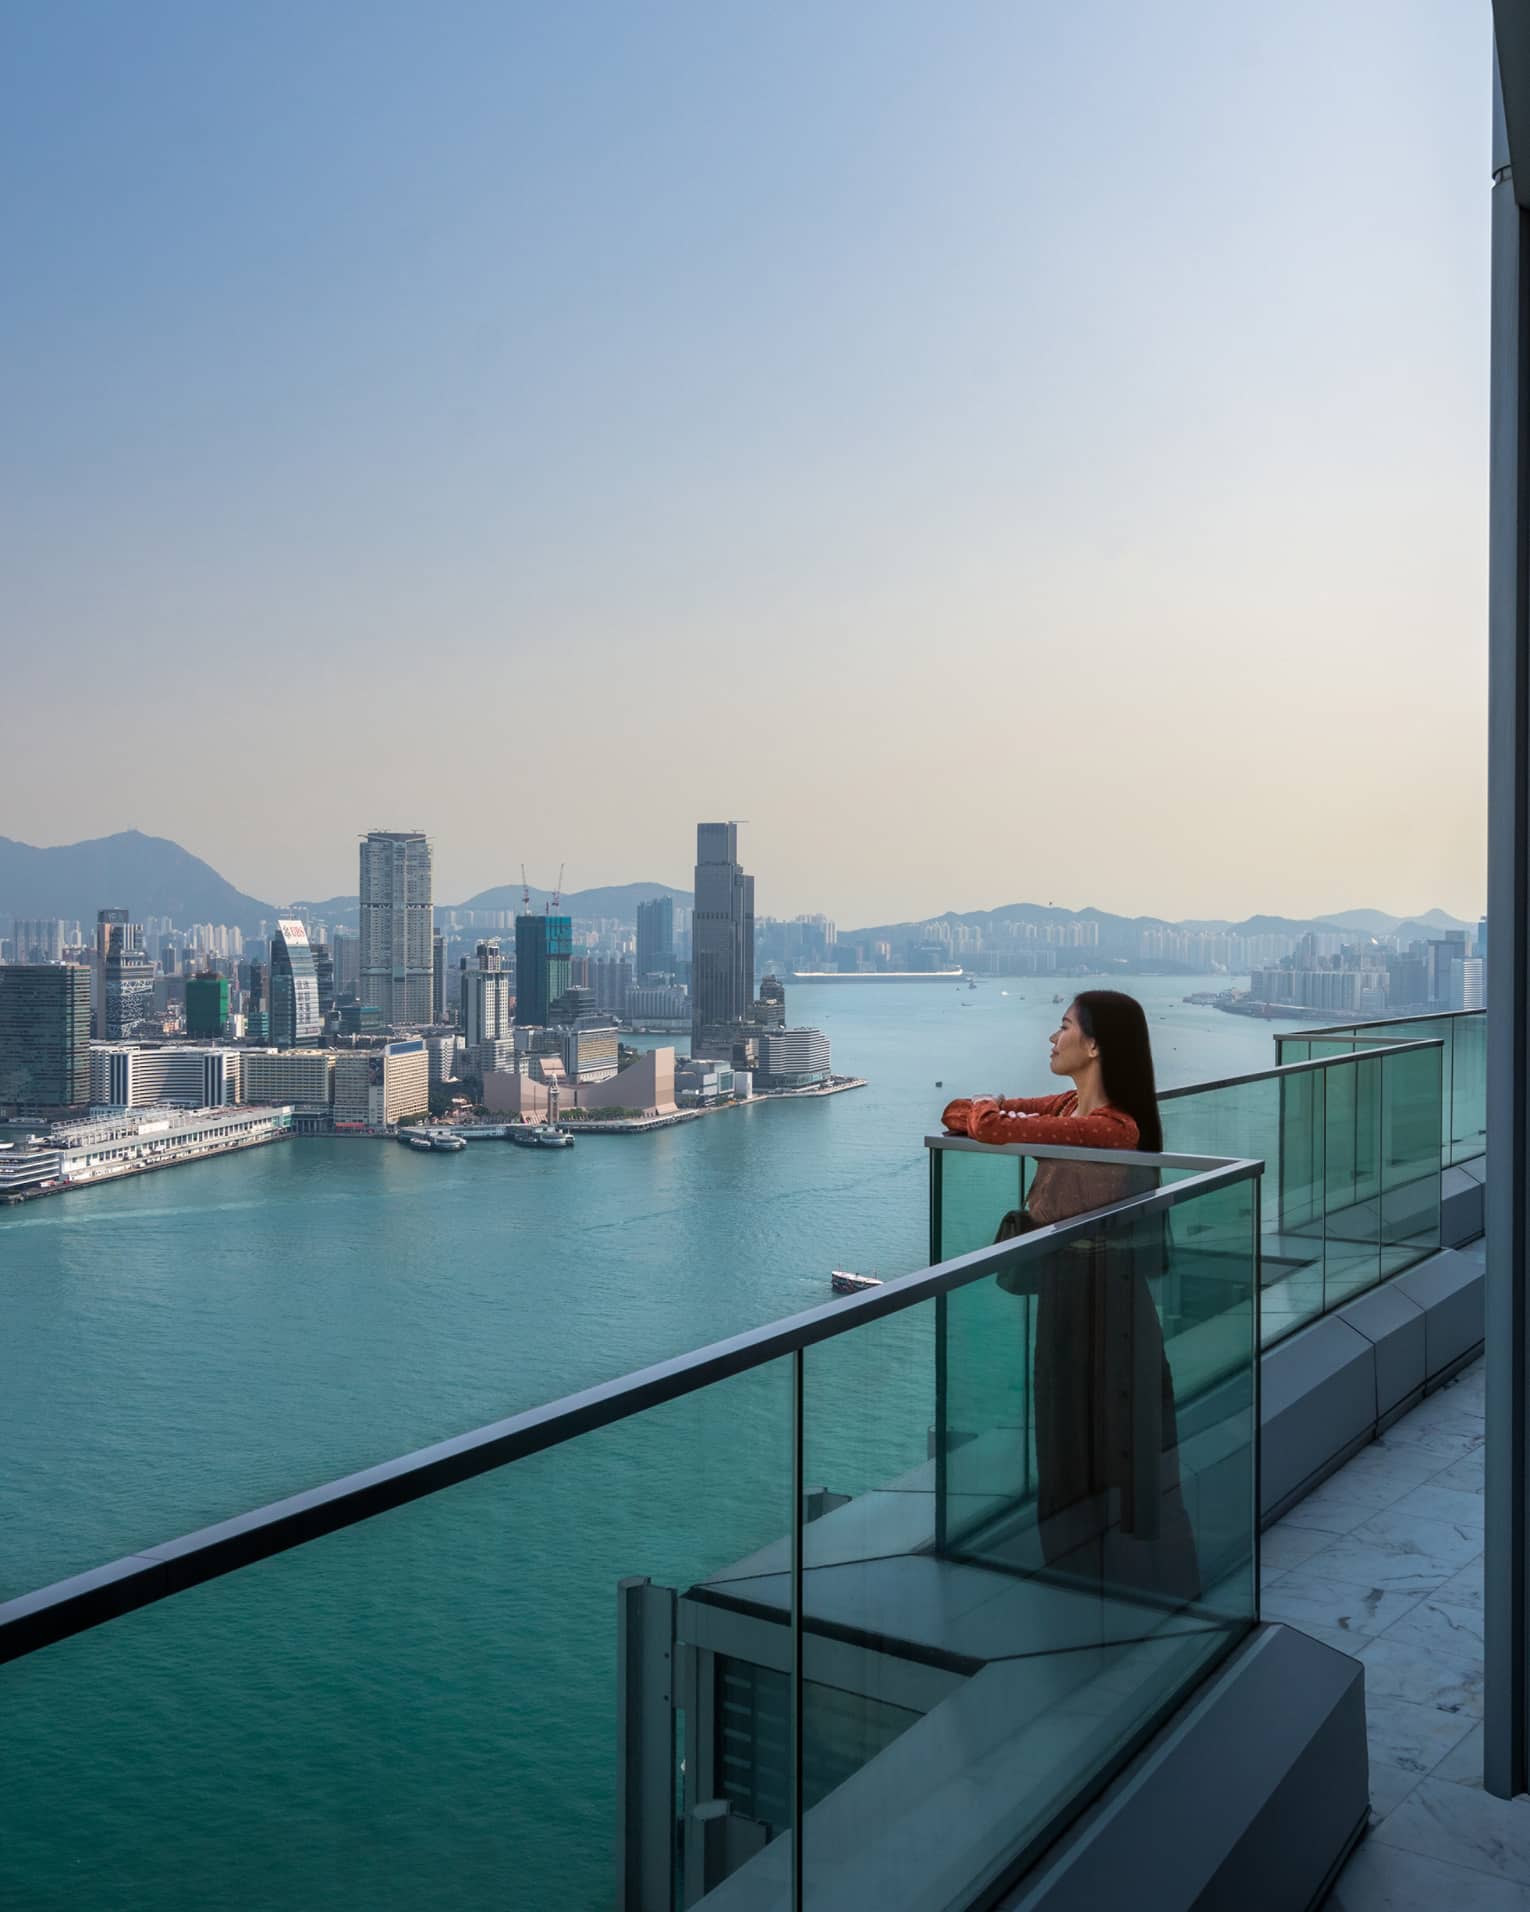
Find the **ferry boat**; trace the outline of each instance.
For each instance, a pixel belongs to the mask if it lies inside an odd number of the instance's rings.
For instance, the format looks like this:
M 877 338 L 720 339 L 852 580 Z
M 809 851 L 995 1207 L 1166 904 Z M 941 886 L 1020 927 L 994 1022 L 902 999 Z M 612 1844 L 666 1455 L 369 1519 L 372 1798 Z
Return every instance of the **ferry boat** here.
M 569 1148 L 574 1146 L 574 1137 L 546 1124 L 511 1124 L 507 1130 L 508 1139 L 517 1146 L 536 1148 Z
M 831 1273 L 831 1287 L 835 1292 L 843 1294 L 854 1294 L 883 1285 L 881 1279 L 875 1276 L 834 1269 Z
M 434 1134 L 429 1139 L 429 1145 L 434 1151 L 451 1152 L 464 1150 L 467 1144 L 464 1138 L 452 1132 Z
M 409 1147 L 414 1150 L 424 1152 L 430 1152 L 434 1145 L 429 1137 L 418 1134 L 410 1134 L 405 1138 Z

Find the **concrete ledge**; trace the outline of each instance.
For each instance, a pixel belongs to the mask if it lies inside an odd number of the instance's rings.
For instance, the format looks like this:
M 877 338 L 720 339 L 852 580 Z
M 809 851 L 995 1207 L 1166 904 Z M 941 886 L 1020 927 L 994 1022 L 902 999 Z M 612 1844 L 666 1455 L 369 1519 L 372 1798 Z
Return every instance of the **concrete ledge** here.
M 1300 1912 L 1319 1903 L 1365 1827 L 1369 1804 L 1363 1665 L 1291 1628 L 1264 1625 L 1076 1825 L 1013 1895 L 1000 1901 L 1006 1912 L 1101 1912 L 1101 1908 L 1136 1907 L 1192 1912 L 1235 1907 L 1240 1912 Z
M 1273 1519 L 1373 1436 L 1377 1418 L 1374 1346 L 1337 1312 L 1319 1320 L 1264 1354 L 1261 1363 L 1261 1513 L 1265 1520 Z
M 1341 1313 L 1345 1322 L 1372 1344 L 1375 1387 L 1375 1422 L 1379 1431 L 1421 1400 L 1427 1379 L 1425 1310 L 1395 1282 L 1390 1282 L 1350 1303 Z
M 1266 1351 L 1261 1362 L 1261 1521 L 1268 1526 L 1433 1388 L 1440 1385 L 1480 1352 L 1484 1333 L 1485 1257 L 1480 1247 L 1473 1251 L 1444 1250 Z
M 1464 1165 L 1444 1170 L 1441 1183 L 1441 1242 L 1446 1248 L 1458 1248 L 1482 1235 L 1485 1224 L 1485 1195 L 1482 1178 Z
M 1393 1285 L 1422 1309 L 1425 1319 L 1427 1379 L 1434 1384 L 1480 1348 L 1484 1338 L 1485 1258 L 1448 1248 L 1419 1267 L 1395 1278 Z

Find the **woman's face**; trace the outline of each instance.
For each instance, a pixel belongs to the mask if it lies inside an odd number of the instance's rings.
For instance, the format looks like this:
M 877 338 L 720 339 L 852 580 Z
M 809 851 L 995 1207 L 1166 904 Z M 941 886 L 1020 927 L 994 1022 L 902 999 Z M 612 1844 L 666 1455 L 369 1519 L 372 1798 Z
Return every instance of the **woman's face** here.
M 1083 1033 L 1074 1006 L 1070 1005 L 1064 1015 L 1061 1025 L 1051 1038 L 1050 1068 L 1054 1074 L 1073 1076 L 1085 1069 L 1098 1055 L 1098 1045 Z

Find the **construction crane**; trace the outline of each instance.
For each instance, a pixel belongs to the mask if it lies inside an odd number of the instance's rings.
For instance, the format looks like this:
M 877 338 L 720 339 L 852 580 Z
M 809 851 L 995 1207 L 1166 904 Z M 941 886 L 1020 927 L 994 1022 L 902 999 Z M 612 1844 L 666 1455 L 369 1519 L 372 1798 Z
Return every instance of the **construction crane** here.
M 551 900 L 551 909 L 555 911 L 560 908 L 564 874 L 566 863 L 560 863 L 557 881 Z
M 522 862 L 522 885 L 523 913 L 530 914 L 530 896 L 529 887 L 527 882 L 525 866 Z

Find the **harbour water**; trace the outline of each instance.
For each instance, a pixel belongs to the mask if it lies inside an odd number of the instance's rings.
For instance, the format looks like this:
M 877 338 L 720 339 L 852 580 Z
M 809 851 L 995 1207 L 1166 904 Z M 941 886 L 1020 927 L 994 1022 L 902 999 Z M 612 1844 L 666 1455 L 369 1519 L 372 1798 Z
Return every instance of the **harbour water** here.
M 793 988 L 791 1018 L 829 1031 L 838 1069 L 868 1078 L 867 1089 L 820 1100 L 766 1103 L 645 1137 L 587 1138 L 572 1151 L 519 1151 L 491 1141 L 429 1156 L 372 1140 L 303 1140 L 0 1213 L 0 1267 L 7 1331 L 0 1346 L 0 1595 L 11 1595 L 537 1402 L 828 1299 L 831 1266 L 895 1275 L 926 1260 L 926 1134 L 952 1094 L 1047 1091 L 1046 1038 L 1058 1019 L 1051 979 L 1010 979 L 966 987 Z M 0 1786 L 26 1831 L 0 1860 L 0 1900 L 20 1905 L 600 1904 L 608 1899 L 611 1837 L 609 1696 L 616 1578 L 637 1571 L 680 1582 L 780 1535 L 789 1520 L 790 1443 L 785 1371 L 766 1371 L 522 1466 L 177 1599 L 9 1668 Z M 1149 1011 L 1163 1086 L 1266 1067 L 1275 1060 L 1268 1027 L 1182 1002 L 1184 979 L 1133 979 Z M 849 1489 L 854 1433 L 830 1439 L 838 1402 L 880 1387 L 870 1336 L 843 1373 L 820 1361 L 822 1460 Z M 865 1465 L 915 1456 L 927 1421 L 911 1408 Z M 895 1369 L 903 1343 L 893 1322 L 879 1345 Z

